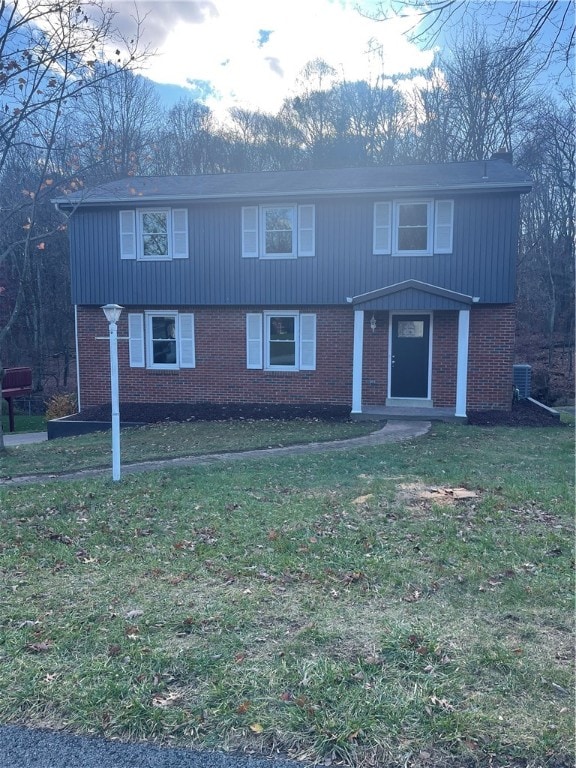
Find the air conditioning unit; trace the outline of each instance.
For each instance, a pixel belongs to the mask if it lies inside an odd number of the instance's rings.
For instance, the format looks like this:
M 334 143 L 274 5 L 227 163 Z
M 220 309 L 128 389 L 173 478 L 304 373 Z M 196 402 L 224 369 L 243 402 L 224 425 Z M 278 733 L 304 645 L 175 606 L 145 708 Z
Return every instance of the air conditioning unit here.
M 526 399 L 530 397 L 531 393 L 531 381 L 532 369 L 530 365 L 526 364 L 515 364 L 513 367 L 513 385 L 518 394 L 519 399 Z

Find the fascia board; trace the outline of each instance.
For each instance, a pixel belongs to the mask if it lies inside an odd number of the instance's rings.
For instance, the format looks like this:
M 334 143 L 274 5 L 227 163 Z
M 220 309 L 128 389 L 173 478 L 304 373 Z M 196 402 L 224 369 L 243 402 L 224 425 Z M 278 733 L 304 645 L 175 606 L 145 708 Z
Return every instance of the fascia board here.
M 236 193 L 189 194 L 121 195 L 106 197 L 91 197 L 89 193 L 83 197 L 65 197 L 55 198 L 50 201 L 58 207 L 69 208 L 92 206 L 114 206 L 124 204 L 173 203 L 219 201 L 217 202 L 268 200 L 272 199 L 345 197 L 356 196 L 363 197 L 384 195 L 389 196 L 464 193 L 471 193 L 491 191 L 503 191 L 524 194 L 532 190 L 532 183 L 485 182 L 476 184 L 450 185 L 428 185 L 350 189 L 318 189 L 285 191 L 262 191 L 256 192 L 244 191 Z

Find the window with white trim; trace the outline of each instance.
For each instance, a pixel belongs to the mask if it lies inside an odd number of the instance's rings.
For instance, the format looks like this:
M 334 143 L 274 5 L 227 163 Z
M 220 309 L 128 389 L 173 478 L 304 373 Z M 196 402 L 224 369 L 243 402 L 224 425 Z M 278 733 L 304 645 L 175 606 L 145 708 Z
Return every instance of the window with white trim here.
M 315 248 L 315 205 L 277 204 L 275 205 L 247 206 L 242 208 L 242 257 L 247 258 L 279 259 L 314 256 Z
M 441 254 L 452 252 L 453 240 L 453 200 L 417 201 L 398 201 L 376 202 L 374 206 L 373 250 L 374 254 L 390 254 L 400 256 Z
M 176 311 L 153 310 L 142 313 L 130 313 L 128 317 L 130 366 L 162 370 L 174 370 L 195 367 L 194 315 L 190 313 L 180 313 Z
M 159 208 L 155 209 L 143 208 L 141 209 L 120 211 L 120 254 L 122 259 L 151 260 L 168 260 L 188 257 L 189 253 L 188 224 L 188 210 L 182 209 Z
M 316 314 L 282 311 L 260 313 L 248 313 L 246 319 L 247 368 L 262 369 L 272 371 L 287 371 L 316 370 Z

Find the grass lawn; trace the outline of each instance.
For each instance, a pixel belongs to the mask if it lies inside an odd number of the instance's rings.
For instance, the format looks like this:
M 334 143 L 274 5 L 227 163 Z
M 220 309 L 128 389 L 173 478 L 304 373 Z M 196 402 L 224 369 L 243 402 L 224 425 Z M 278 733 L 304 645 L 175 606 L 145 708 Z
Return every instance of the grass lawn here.
M 199 747 L 278 751 L 306 761 L 359 766 L 482 766 L 573 766 L 573 429 L 521 429 L 436 425 L 426 437 L 400 444 L 299 457 L 274 458 L 129 476 L 117 485 L 105 479 L 0 487 L 0 721 Z M 154 438 L 163 450 L 176 441 L 170 429 Z M 467 488 L 472 494 L 449 493 L 453 488 Z
M 121 457 L 123 465 L 150 460 L 202 455 L 218 452 L 227 452 L 337 440 L 368 434 L 380 427 L 373 423 L 306 421 L 302 419 L 281 422 L 266 420 L 212 421 L 187 423 L 167 423 L 121 430 Z M 65 473 L 80 469 L 107 467 L 111 466 L 111 432 L 107 431 L 35 444 L 10 447 L 0 455 L 0 477 L 48 473 Z
M 14 420 L 15 433 L 37 432 L 46 431 L 46 420 L 43 415 L 20 413 L 16 412 Z M 5 411 L 2 416 L 2 427 L 4 434 L 9 434 L 9 419 L 8 415 Z

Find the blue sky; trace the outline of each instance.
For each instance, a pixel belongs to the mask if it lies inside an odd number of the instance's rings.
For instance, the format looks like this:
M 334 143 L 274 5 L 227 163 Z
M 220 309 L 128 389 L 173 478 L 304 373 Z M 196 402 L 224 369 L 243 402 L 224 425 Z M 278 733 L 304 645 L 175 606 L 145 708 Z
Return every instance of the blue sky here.
M 185 93 L 200 99 L 222 117 L 231 106 L 275 112 L 286 97 L 303 89 L 300 79 L 304 65 L 319 57 L 335 68 L 339 76 L 350 80 L 365 79 L 371 82 L 427 66 L 431 63 L 435 49 L 440 49 L 458 36 L 458 28 L 453 25 L 447 36 L 441 36 L 431 42 L 410 43 L 405 33 L 417 23 L 416 17 L 394 18 L 385 22 L 372 20 L 366 16 L 382 4 L 372 0 L 135 0 L 111 0 L 110 5 L 117 13 L 116 22 L 128 35 L 133 32 L 135 15 L 142 20 L 142 42 L 158 52 L 143 73 L 155 82 L 161 84 L 167 101 Z M 493 35 L 501 34 L 511 3 L 503 0 L 493 3 L 488 14 L 477 12 L 477 4 L 471 0 L 462 6 L 469 10 L 465 17 L 468 22 L 477 21 Z M 524 4 L 528 10 L 535 4 L 528 1 Z M 553 73 L 547 70 L 543 79 L 550 78 Z M 574 0 L 561 0 L 560 7 Z

